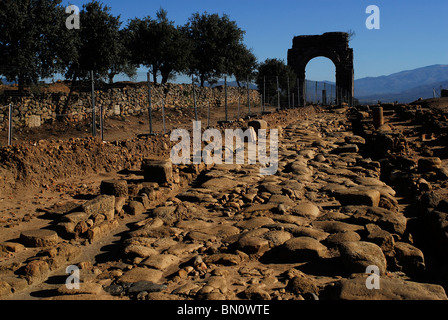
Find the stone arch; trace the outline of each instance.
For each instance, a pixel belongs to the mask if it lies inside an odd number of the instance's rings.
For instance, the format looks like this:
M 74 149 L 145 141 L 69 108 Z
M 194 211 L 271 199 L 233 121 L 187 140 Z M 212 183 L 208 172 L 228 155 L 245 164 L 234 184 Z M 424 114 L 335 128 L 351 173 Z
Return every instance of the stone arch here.
M 306 66 L 309 61 L 317 57 L 325 57 L 329 59 L 334 63 L 336 70 L 336 85 L 338 89 L 336 93 L 337 103 L 340 104 L 344 98 L 352 105 L 354 90 L 353 49 L 349 48 L 349 37 L 348 33 L 340 32 L 332 32 L 322 34 L 324 35 L 298 36 L 293 38 L 293 44 L 292 48 L 288 50 L 288 64 L 296 73 L 298 80 L 299 101 L 303 107 L 305 104 L 305 81 L 306 77 L 305 72 Z

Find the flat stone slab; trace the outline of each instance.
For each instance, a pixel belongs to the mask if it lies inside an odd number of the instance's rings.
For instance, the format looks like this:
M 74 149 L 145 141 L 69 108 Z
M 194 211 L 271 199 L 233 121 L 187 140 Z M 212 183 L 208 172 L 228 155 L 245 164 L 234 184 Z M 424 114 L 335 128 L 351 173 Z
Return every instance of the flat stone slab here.
M 355 144 L 347 144 L 345 145 L 340 146 L 336 148 L 332 151 L 332 152 L 336 154 L 347 153 L 355 153 L 359 152 L 359 147 Z
M 133 294 L 135 294 L 143 291 L 150 292 L 158 292 L 165 289 L 167 287 L 166 285 L 156 284 L 149 281 L 142 280 L 134 283 L 132 285 L 128 290 L 128 293 Z
M 360 225 L 353 224 L 340 221 L 331 221 L 324 220 L 320 221 L 314 221 L 310 224 L 315 228 L 320 229 L 326 232 L 331 233 L 346 232 L 351 231 L 355 232 L 364 230 L 364 227 Z
M 344 279 L 337 283 L 335 287 L 335 295 L 331 298 L 345 300 L 448 300 L 448 298 L 442 286 L 433 284 L 420 283 L 393 278 L 383 277 L 379 277 L 379 289 L 368 289 L 366 285 L 367 275 L 364 277 L 359 277 L 351 279 Z
M 245 220 L 238 222 L 235 226 L 239 227 L 243 229 L 253 229 L 261 227 L 265 225 L 273 224 L 274 222 L 275 221 L 270 218 L 266 217 L 256 217 Z
M 52 230 L 42 229 L 34 230 L 23 231 L 20 236 L 20 240 L 25 246 L 32 247 L 43 247 L 55 245 L 59 242 L 59 238 L 56 232 Z
M 341 259 L 342 263 L 346 266 L 348 272 L 355 273 L 360 273 L 365 272 L 368 266 L 375 266 L 379 268 L 380 274 L 385 274 L 387 265 L 386 259 L 380 247 L 374 243 L 363 241 L 349 241 L 341 243 L 339 250 L 341 255 Z
M 442 162 L 440 158 L 436 157 L 428 157 L 426 158 L 422 158 L 418 160 L 418 167 L 419 171 L 423 172 L 427 172 L 434 171 L 442 167 Z
M 312 203 L 302 203 L 293 207 L 292 212 L 297 215 L 310 218 L 316 218 L 320 215 L 320 211 L 318 207 Z
M 405 216 L 401 213 L 396 213 L 386 209 L 378 207 L 362 206 L 344 206 L 341 211 L 345 214 L 351 216 L 351 220 L 355 223 L 362 225 L 366 225 L 370 223 L 374 223 L 378 225 L 381 229 L 385 230 L 391 233 L 396 233 L 401 235 L 406 231 L 407 220 Z
M 419 249 L 410 244 L 402 242 L 395 242 L 394 249 L 396 253 L 396 258 L 399 264 L 403 267 L 403 271 L 410 275 L 422 273 L 425 269 L 425 261 L 424 257 L 423 252 Z
M 224 177 L 220 178 L 213 178 L 207 181 L 202 184 L 202 187 L 210 189 L 216 191 L 222 191 L 232 189 L 241 184 L 241 182 L 236 180 L 231 179 Z
M 242 236 L 238 241 L 238 246 L 240 250 L 249 254 L 260 254 L 268 250 L 269 248 L 269 244 L 268 240 L 255 236 Z
M 338 190 L 333 193 L 334 196 L 343 206 L 348 205 L 364 205 L 377 207 L 379 204 L 381 194 L 378 190 L 370 189 L 365 190 L 347 189 L 341 189 L 343 190 Z
M 95 198 L 86 202 L 82 205 L 82 209 L 90 216 L 94 216 L 101 214 L 103 214 L 108 220 L 112 220 L 114 218 L 115 208 L 115 196 L 111 195 L 100 195 Z
M 157 255 L 152 255 L 142 262 L 143 265 L 163 271 L 169 268 L 174 265 L 178 264 L 180 259 L 177 257 L 171 254 L 155 254 Z
M 151 282 L 156 283 L 160 281 L 162 277 L 162 271 L 150 268 L 140 267 L 136 267 L 132 269 L 123 274 L 119 279 L 120 282 L 129 283 L 133 283 L 144 280 L 147 281 Z
M 86 221 L 89 217 L 89 215 L 85 212 L 73 212 L 65 215 L 61 218 L 61 222 L 66 222 L 77 223 L 82 221 Z
M 329 255 L 328 249 L 316 239 L 309 237 L 297 237 L 291 239 L 287 241 L 282 245 L 283 249 L 284 258 L 292 262 L 301 262 L 319 259 L 328 257 Z

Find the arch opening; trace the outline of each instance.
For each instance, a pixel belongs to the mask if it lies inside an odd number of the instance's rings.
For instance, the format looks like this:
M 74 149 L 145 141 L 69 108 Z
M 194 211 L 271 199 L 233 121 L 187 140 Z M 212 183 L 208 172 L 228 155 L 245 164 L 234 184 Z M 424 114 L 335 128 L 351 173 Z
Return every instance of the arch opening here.
M 288 65 L 296 72 L 298 79 L 298 84 L 299 104 L 303 106 L 306 105 L 305 97 L 306 89 L 305 70 L 307 65 L 312 59 L 322 56 L 331 60 L 334 64 L 336 68 L 336 104 L 340 105 L 343 102 L 347 102 L 350 106 L 353 105 L 354 83 L 353 56 L 353 49 L 348 47 L 349 37 L 348 33 L 340 32 L 333 32 L 320 35 L 293 37 L 293 47 L 288 50 Z
M 331 59 L 323 56 L 319 56 L 309 60 L 305 67 L 305 77 L 306 81 L 305 86 L 305 96 L 304 100 L 308 103 L 327 105 L 336 104 L 336 66 Z

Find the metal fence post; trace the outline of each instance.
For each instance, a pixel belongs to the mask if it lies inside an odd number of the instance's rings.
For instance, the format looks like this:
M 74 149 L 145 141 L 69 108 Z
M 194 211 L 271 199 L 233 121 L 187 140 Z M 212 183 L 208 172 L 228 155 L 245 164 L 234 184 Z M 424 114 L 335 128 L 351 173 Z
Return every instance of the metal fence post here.
M 228 96 L 227 91 L 227 79 L 225 75 L 224 80 L 225 102 L 225 120 L 227 123 L 228 119 L 228 99 L 227 94 Z
M 198 121 L 198 116 L 196 100 L 195 89 L 194 80 L 194 76 L 192 76 L 192 83 L 193 97 L 194 107 L 195 117 L 195 121 Z
M 210 127 L 210 101 L 208 101 L 208 108 L 207 123 L 207 127 Z
M 279 81 L 278 76 L 276 76 L 277 90 L 277 106 L 280 111 L 280 96 L 279 85 Z
M 104 141 L 104 126 L 103 109 L 103 103 L 101 103 L 100 106 L 100 129 L 101 141 Z
M 96 126 L 95 107 L 95 94 L 94 89 L 95 91 L 94 82 L 94 72 L 92 69 L 91 74 L 91 81 L 92 91 L 91 95 L 92 105 L 92 134 L 95 138 L 96 134 Z
M 249 83 L 249 79 L 247 79 L 247 90 L 248 102 L 248 106 L 249 116 L 251 116 L 251 109 L 250 98 Z
M 330 105 L 333 105 L 333 86 L 330 86 Z
M 288 109 L 292 108 L 291 107 L 290 94 L 289 78 L 289 75 L 287 78 L 287 87 L 288 103 Z
M 167 133 L 166 132 L 166 128 L 165 115 L 165 101 L 166 100 L 162 99 L 162 113 L 163 129 L 163 134 Z
M 240 109 L 241 99 L 241 95 L 240 88 L 238 88 L 238 102 L 237 117 L 239 121 L 240 118 Z
M 8 129 L 8 145 L 11 146 L 12 144 L 12 137 L 13 123 L 12 119 L 13 115 L 13 107 L 12 103 L 9 104 L 9 108 Z
M 262 113 L 265 113 L 266 112 L 265 105 L 265 96 L 263 93 L 262 98 Z
M 265 82 L 265 75 L 263 78 L 263 112 L 265 111 L 266 97 L 266 91 L 265 87 L 266 83 Z
M 151 89 L 150 76 L 150 72 L 148 72 L 147 75 L 148 94 L 148 104 L 149 122 L 149 134 L 152 135 L 153 135 L 152 116 L 152 110 L 151 93 Z

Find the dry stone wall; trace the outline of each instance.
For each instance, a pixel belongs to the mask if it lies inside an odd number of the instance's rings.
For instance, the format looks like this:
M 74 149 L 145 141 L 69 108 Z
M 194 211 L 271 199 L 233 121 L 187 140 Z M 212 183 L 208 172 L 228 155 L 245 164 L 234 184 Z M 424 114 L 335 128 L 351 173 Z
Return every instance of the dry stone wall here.
M 44 123 L 51 123 L 56 120 L 57 116 L 62 114 L 69 122 L 78 122 L 91 118 L 92 101 L 90 88 L 85 87 L 83 91 L 75 91 L 70 99 L 69 107 L 65 111 L 64 109 L 69 93 L 48 93 L 30 94 L 22 97 L 4 95 L 0 97 L 0 128 L 6 128 L 8 124 L 8 105 L 13 102 L 13 127 L 37 127 Z M 148 104 L 148 87 L 146 83 L 129 83 L 95 90 L 95 108 L 103 107 L 105 117 L 137 115 L 147 112 Z M 194 106 L 192 84 L 168 84 L 151 85 L 151 99 L 153 108 L 160 109 L 164 100 L 166 109 L 175 108 L 189 108 Z M 225 106 L 225 91 L 223 85 L 213 88 L 203 87 L 205 88 L 196 87 L 196 99 L 198 107 L 207 107 L 209 102 L 212 106 Z M 240 99 L 241 105 L 247 105 L 248 96 L 246 88 L 228 87 L 227 94 L 227 104 L 237 104 Z M 249 93 L 251 105 L 259 106 L 260 100 L 257 90 L 250 90 Z

